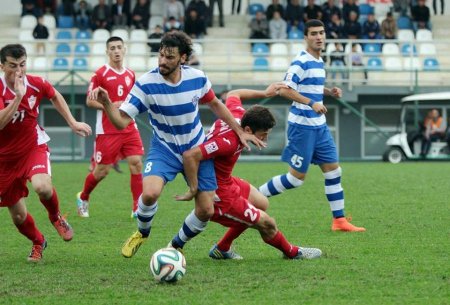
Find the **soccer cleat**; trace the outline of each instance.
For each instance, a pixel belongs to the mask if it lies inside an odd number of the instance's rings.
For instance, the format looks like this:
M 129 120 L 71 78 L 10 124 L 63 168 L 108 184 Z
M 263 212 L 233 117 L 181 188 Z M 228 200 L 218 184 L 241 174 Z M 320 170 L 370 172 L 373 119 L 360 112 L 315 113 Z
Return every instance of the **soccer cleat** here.
M 138 231 L 136 231 L 125 243 L 122 248 L 122 255 L 127 258 L 131 258 L 137 251 L 142 244 L 144 242 L 149 238 L 147 237 L 143 237 L 143 235 Z
M 235 252 L 231 249 L 227 251 L 221 251 L 217 246 L 217 244 L 216 244 L 210 249 L 209 253 L 209 257 L 213 258 L 214 259 L 225 259 L 242 260 L 243 258 L 242 256 Z
M 366 229 L 362 227 L 357 227 L 351 224 L 345 217 L 340 217 L 342 218 L 337 218 L 333 219 L 332 227 L 332 231 L 354 232 L 362 232 L 366 231 Z
M 133 211 L 132 209 L 131 213 L 130 218 L 135 219 L 137 219 L 137 211 Z
M 72 240 L 73 236 L 73 230 L 69 223 L 67 221 L 63 216 L 59 215 L 58 218 L 58 220 L 52 223 L 55 228 L 60 236 L 62 237 L 64 241 L 68 241 Z
M 297 255 L 291 259 L 313 259 L 320 258 L 322 254 L 322 252 L 321 250 L 317 248 L 313 248 L 299 247 Z
M 88 218 L 89 216 L 89 201 L 80 199 L 81 193 L 80 191 L 78 194 L 77 192 L 77 205 L 78 215 L 81 217 Z
M 172 241 L 170 241 L 167 246 L 167 248 L 171 248 L 175 249 L 184 255 L 184 251 L 183 248 L 179 247 L 174 247 L 172 243 Z
M 32 249 L 27 259 L 29 263 L 30 262 L 36 263 L 41 261 L 43 256 L 43 250 L 47 247 L 47 243 L 45 239 L 44 241 L 41 245 L 37 245 L 33 244 Z

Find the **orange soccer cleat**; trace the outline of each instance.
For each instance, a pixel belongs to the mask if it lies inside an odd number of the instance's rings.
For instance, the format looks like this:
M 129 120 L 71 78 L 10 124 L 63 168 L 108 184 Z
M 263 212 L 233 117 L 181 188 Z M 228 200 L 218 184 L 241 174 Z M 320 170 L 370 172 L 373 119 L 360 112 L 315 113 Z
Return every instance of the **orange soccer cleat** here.
M 69 223 L 67 221 L 63 216 L 59 215 L 58 218 L 58 220 L 52 223 L 58 233 L 63 239 L 64 241 L 68 241 L 72 240 L 73 236 L 73 230 Z
M 32 249 L 27 259 L 29 261 L 27 262 L 31 262 L 35 263 L 40 262 L 43 256 L 43 250 L 47 247 L 47 243 L 44 239 L 44 242 L 40 245 L 34 245 L 33 244 Z
M 357 227 L 350 223 L 345 217 L 340 217 L 342 218 L 337 218 L 333 219 L 332 227 L 332 231 L 336 231 L 353 232 L 362 232 L 366 231 L 366 229 L 362 227 Z

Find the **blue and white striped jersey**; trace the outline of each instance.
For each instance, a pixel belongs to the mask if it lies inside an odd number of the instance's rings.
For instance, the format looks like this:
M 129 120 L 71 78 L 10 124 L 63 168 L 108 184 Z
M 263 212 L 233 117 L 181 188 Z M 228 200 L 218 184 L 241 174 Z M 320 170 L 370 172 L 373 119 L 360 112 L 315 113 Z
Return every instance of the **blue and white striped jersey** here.
M 284 83 L 304 96 L 311 99 L 316 102 L 323 103 L 323 96 L 325 80 L 325 74 L 324 63 L 322 58 L 317 59 L 307 52 L 302 50 L 300 54 L 295 57 L 285 76 Z M 326 123 L 326 117 L 322 114 L 318 114 L 309 106 L 301 103 L 293 102 L 290 111 L 288 118 L 288 123 L 297 124 L 307 128 L 318 128 Z
M 211 84 L 209 80 L 202 71 L 186 66 L 181 66 L 181 79 L 179 83 L 175 84 L 167 82 L 162 76 L 157 68 L 145 74 L 138 79 L 129 94 L 125 102 L 121 105 L 120 110 L 123 111 L 133 118 L 140 113 L 147 111 L 149 114 L 149 121 L 153 129 L 153 135 L 181 161 L 183 152 L 204 142 L 205 136 L 202 124 L 200 120 L 198 102 L 208 102 L 211 100 L 201 101 L 211 89 Z

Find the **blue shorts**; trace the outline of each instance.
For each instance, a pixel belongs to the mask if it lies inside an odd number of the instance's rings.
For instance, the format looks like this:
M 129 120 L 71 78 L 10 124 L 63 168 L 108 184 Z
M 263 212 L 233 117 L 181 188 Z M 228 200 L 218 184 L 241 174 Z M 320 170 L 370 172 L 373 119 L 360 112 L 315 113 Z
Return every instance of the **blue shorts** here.
M 281 158 L 283 161 L 289 163 L 293 169 L 301 173 L 306 173 L 311 163 L 319 165 L 326 163 L 334 163 L 338 162 L 337 150 L 333 139 L 327 125 L 315 129 L 307 128 L 303 128 L 293 124 L 289 124 L 287 134 L 288 140 L 288 144 L 283 151 Z
M 153 139 L 152 144 L 145 163 L 143 176 L 156 176 L 161 177 L 164 181 L 166 183 L 174 180 L 178 173 L 182 173 L 184 176 L 184 170 L 182 162 L 167 148 L 158 141 Z M 198 173 L 198 191 L 214 191 L 217 189 L 217 185 L 214 168 L 214 164 L 212 159 L 204 160 L 200 162 Z

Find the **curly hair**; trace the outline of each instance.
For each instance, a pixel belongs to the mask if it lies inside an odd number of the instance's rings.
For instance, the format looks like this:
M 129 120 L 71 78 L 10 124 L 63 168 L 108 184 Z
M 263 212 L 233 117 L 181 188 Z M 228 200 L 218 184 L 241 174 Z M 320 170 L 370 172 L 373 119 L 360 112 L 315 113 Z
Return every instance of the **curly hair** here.
M 266 131 L 274 127 L 276 124 L 275 118 L 268 108 L 264 107 L 260 105 L 254 105 L 247 109 L 243 116 L 241 120 L 241 127 L 244 128 L 247 126 L 253 131 L 253 133 L 260 131 Z
M 160 43 L 160 50 L 164 48 L 178 48 L 179 52 L 181 56 L 185 54 L 186 54 L 186 58 L 190 58 L 193 52 L 192 43 L 192 42 L 189 36 L 183 32 L 179 31 L 174 31 L 164 34 L 163 36 Z

